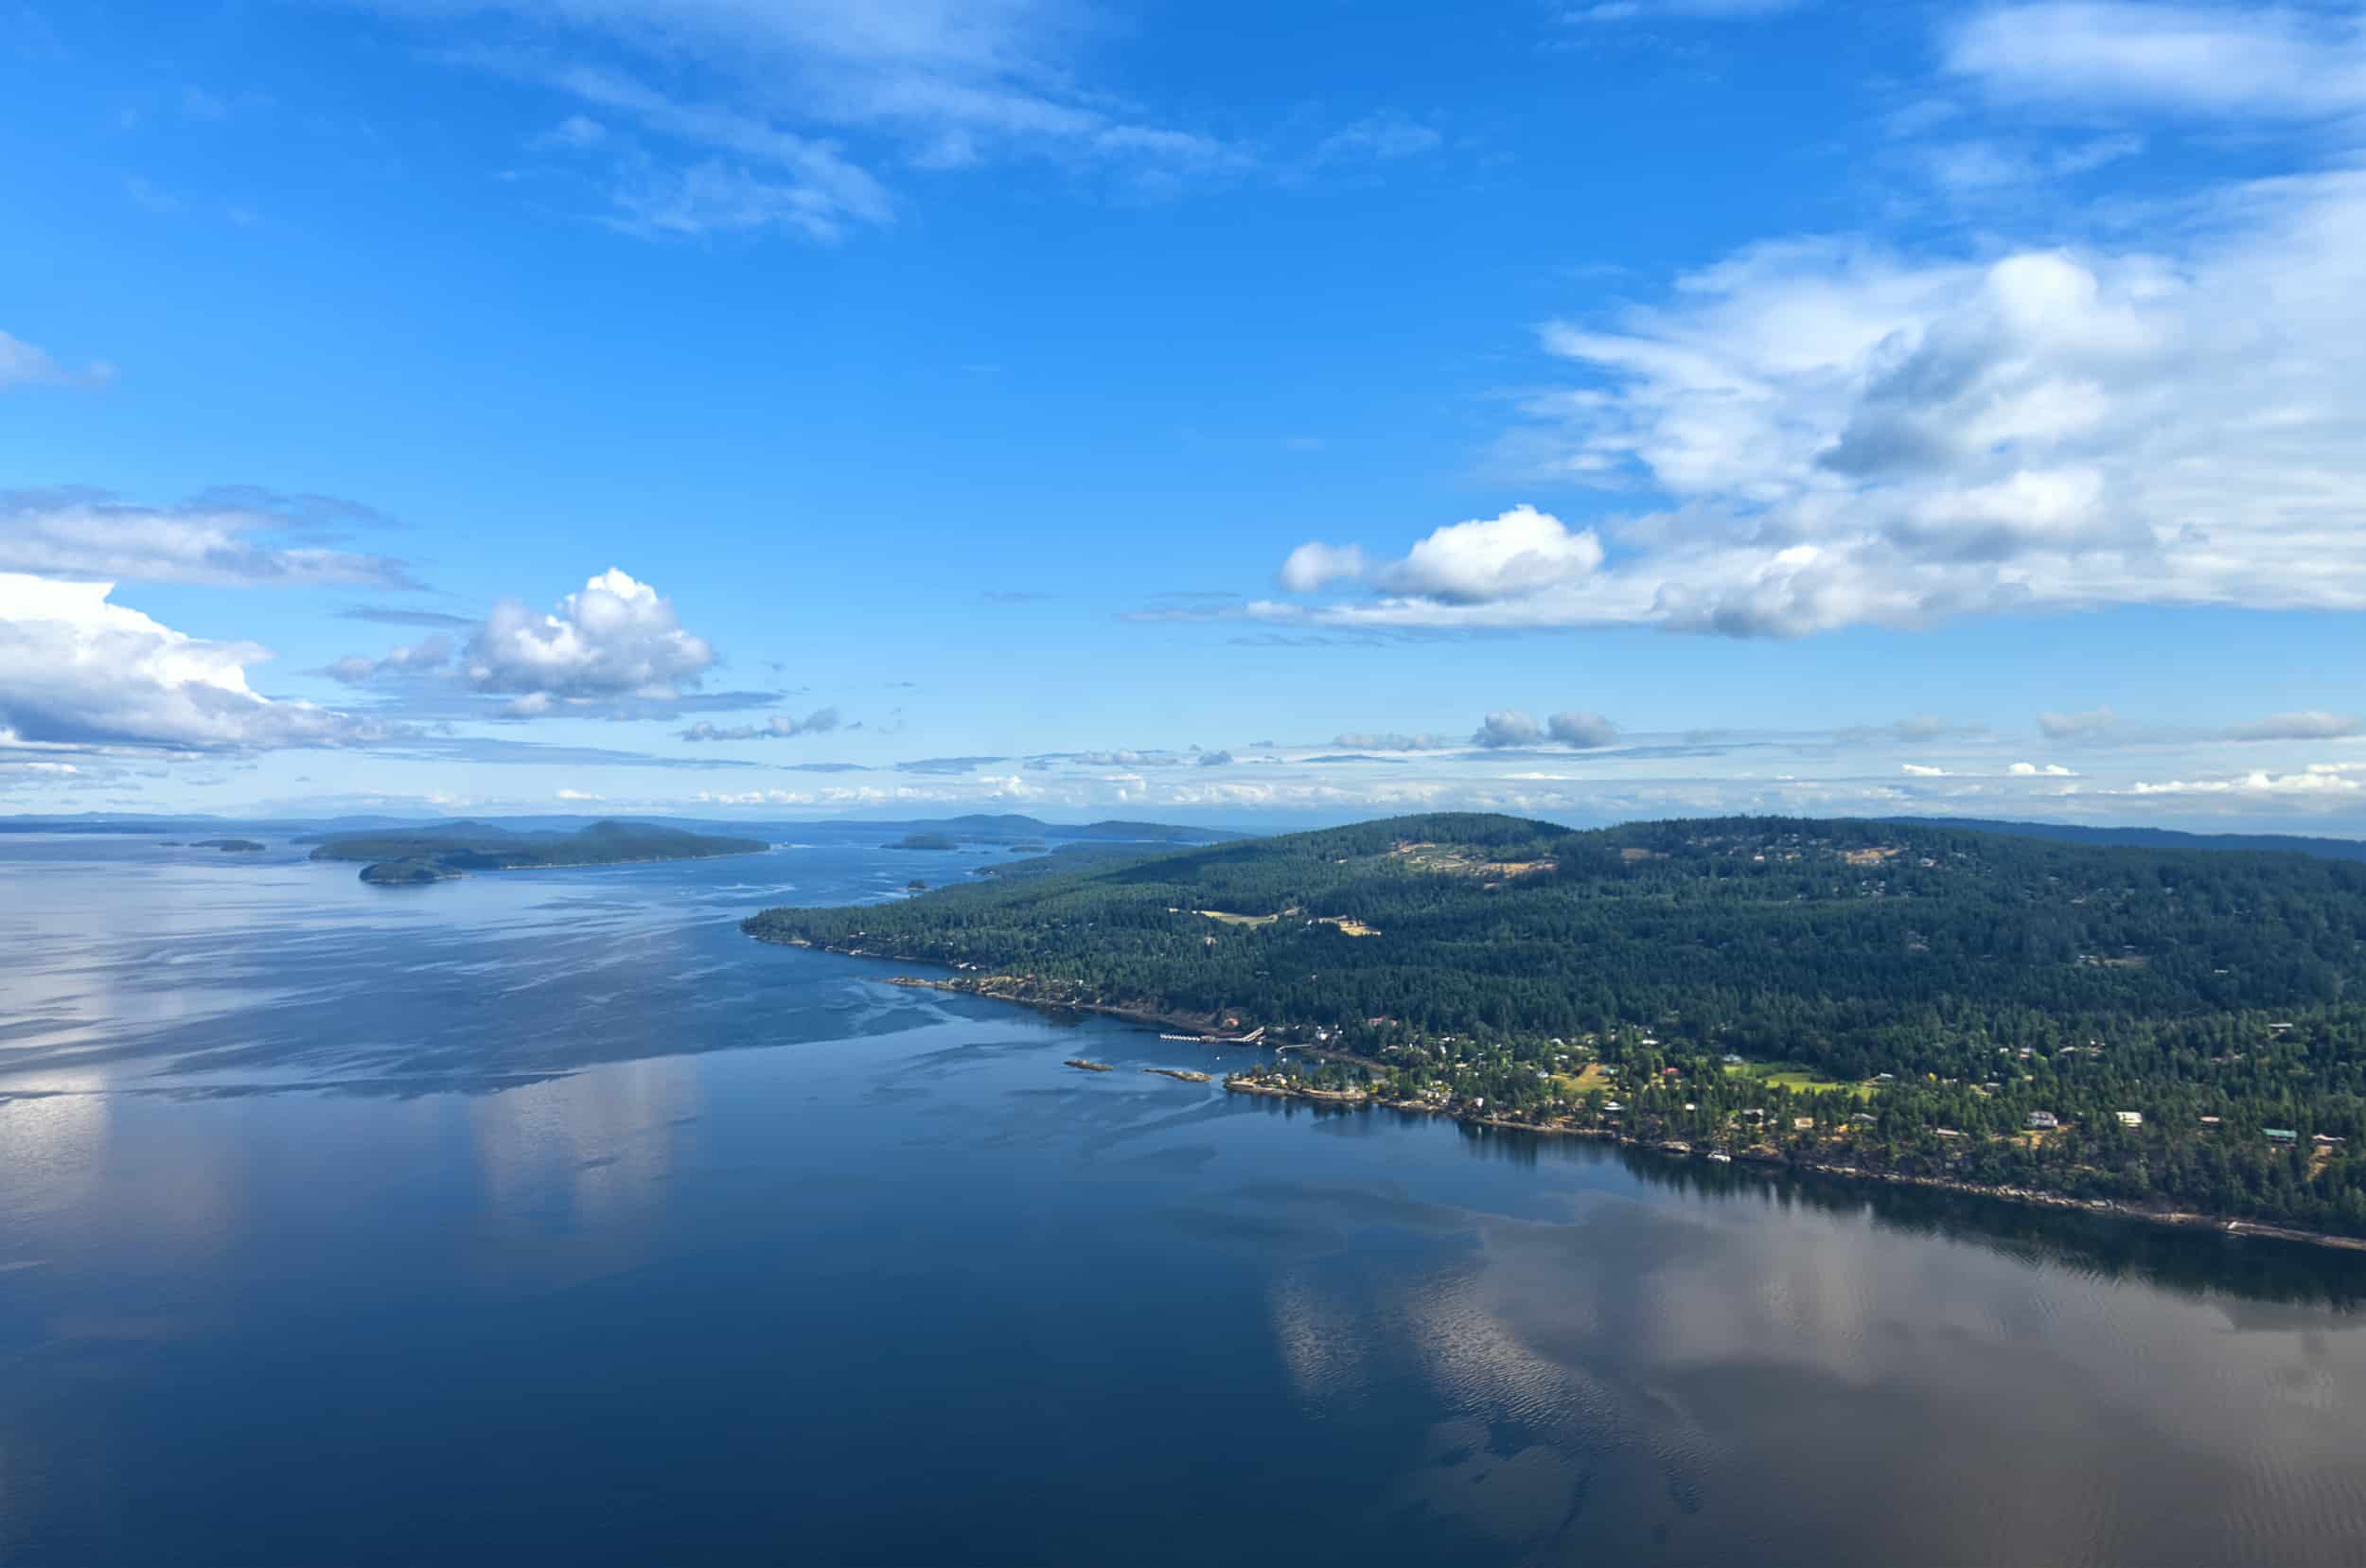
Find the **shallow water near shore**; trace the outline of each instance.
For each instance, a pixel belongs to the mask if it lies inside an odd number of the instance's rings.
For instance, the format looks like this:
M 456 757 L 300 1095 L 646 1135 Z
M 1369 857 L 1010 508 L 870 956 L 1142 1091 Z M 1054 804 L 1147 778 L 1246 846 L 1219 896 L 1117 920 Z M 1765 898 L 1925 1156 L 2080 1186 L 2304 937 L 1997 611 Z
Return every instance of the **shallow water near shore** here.
M 713 862 L 541 872 L 378 890 L 284 844 L 238 857 L 105 838 L 0 841 L 0 1562 L 777 1561 L 2160 1562 L 2366 1561 L 2366 1258 L 1914 1191 L 1791 1177 L 1411 1117 L 1262 1100 L 1140 1069 L 1226 1070 L 1257 1058 L 1161 1042 L 1148 1030 L 882 984 L 901 967 L 750 943 L 735 922 L 765 904 L 878 899 L 978 860 L 880 850 L 873 834 L 815 830 L 805 847 Z

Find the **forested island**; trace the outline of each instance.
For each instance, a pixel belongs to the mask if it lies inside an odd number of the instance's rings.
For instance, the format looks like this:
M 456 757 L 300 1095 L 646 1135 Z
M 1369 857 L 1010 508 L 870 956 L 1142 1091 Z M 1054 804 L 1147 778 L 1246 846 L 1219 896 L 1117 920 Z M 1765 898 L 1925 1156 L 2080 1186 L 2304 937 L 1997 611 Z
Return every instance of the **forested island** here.
M 644 823 L 601 819 L 573 833 L 511 831 L 490 824 L 467 821 L 337 836 L 327 838 L 310 852 L 313 860 L 365 862 L 360 878 L 374 885 L 401 886 L 430 883 L 476 872 L 677 860 L 764 852 L 770 846 L 760 840 L 700 834 Z
M 2366 1237 L 2366 1163 L 2351 1154 L 2366 1124 L 2366 865 L 2285 854 L 2083 845 L 1926 823 L 1740 819 L 1662 821 L 1586 833 L 1502 816 L 1433 814 L 942 889 L 885 907 L 766 910 L 745 924 L 760 939 L 959 966 L 941 985 L 1019 1001 L 1094 1009 L 1288 1048 L 1281 1065 L 1236 1078 L 1234 1087 L 1425 1110 L 1545 1130 L 1608 1135 L 1714 1156 L 1770 1160 Z

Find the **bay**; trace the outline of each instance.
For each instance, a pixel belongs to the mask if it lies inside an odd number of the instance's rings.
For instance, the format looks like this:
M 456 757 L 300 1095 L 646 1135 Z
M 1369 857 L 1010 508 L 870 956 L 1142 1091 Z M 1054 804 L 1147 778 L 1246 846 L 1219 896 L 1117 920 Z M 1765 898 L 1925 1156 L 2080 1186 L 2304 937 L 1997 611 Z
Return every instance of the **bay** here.
M 2366 1560 L 2366 1260 L 2340 1253 L 1754 1172 L 1381 1113 L 1319 1111 L 1143 1073 L 1246 1064 L 1109 1021 L 1063 1018 L 881 983 L 899 967 L 750 943 L 735 922 L 764 904 L 885 898 L 978 862 L 884 850 L 860 831 L 816 829 L 805 843 L 734 860 L 486 875 L 424 889 L 377 890 L 279 841 L 258 858 L 85 837 L 0 841 L 0 1562 L 2172 1562 Z

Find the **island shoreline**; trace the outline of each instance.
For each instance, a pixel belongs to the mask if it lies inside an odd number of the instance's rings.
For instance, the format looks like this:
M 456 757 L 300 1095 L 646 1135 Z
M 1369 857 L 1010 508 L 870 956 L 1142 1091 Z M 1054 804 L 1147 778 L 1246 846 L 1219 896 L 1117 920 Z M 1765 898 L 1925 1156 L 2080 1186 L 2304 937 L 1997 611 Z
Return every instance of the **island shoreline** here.
M 2340 1251 L 2366 1252 L 2366 1239 L 2187 1210 L 2152 1211 L 2097 1199 L 1792 1158 L 1789 1155 L 1735 1153 L 1735 1162 L 1847 1180 L 1914 1187 L 2022 1206 L 2244 1238 L 2265 1238 Z M 1425 1101 L 1386 1101 L 1366 1092 L 1306 1089 L 1227 1081 L 1225 1090 L 1348 1109 L 1386 1109 L 1406 1114 L 1446 1117 L 1458 1124 L 1539 1136 L 1586 1137 L 1672 1156 L 1659 1142 L 1608 1129 L 1543 1124 L 1490 1117 Z M 1205 1020 L 1118 1005 L 1054 998 L 990 989 L 959 977 L 934 978 L 898 976 L 887 983 L 1025 1006 L 1099 1014 L 1147 1027 L 1164 1026 L 1208 1033 Z M 801 938 L 771 938 L 750 933 L 752 941 L 845 957 L 945 967 L 942 960 L 824 945 Z M 1286 1048 L 1303 1057 L 1362 1063 L 1355 1055 L 1294 1046 Z M 1235 1043 L 1208 1038 L 1207 1044 Z

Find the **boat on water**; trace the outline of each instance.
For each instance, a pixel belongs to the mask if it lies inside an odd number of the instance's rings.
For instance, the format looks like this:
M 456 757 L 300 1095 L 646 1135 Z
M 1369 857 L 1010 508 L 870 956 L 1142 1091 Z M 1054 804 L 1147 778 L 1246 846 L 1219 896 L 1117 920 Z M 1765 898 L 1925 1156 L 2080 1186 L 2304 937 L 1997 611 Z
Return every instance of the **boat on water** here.
M 1711 1151 L 1705 1155 L 1708 1160 L 1719 1163 L 1732 1163 L 1733 1157 L 1730 1154 L 1721 1151 Z

